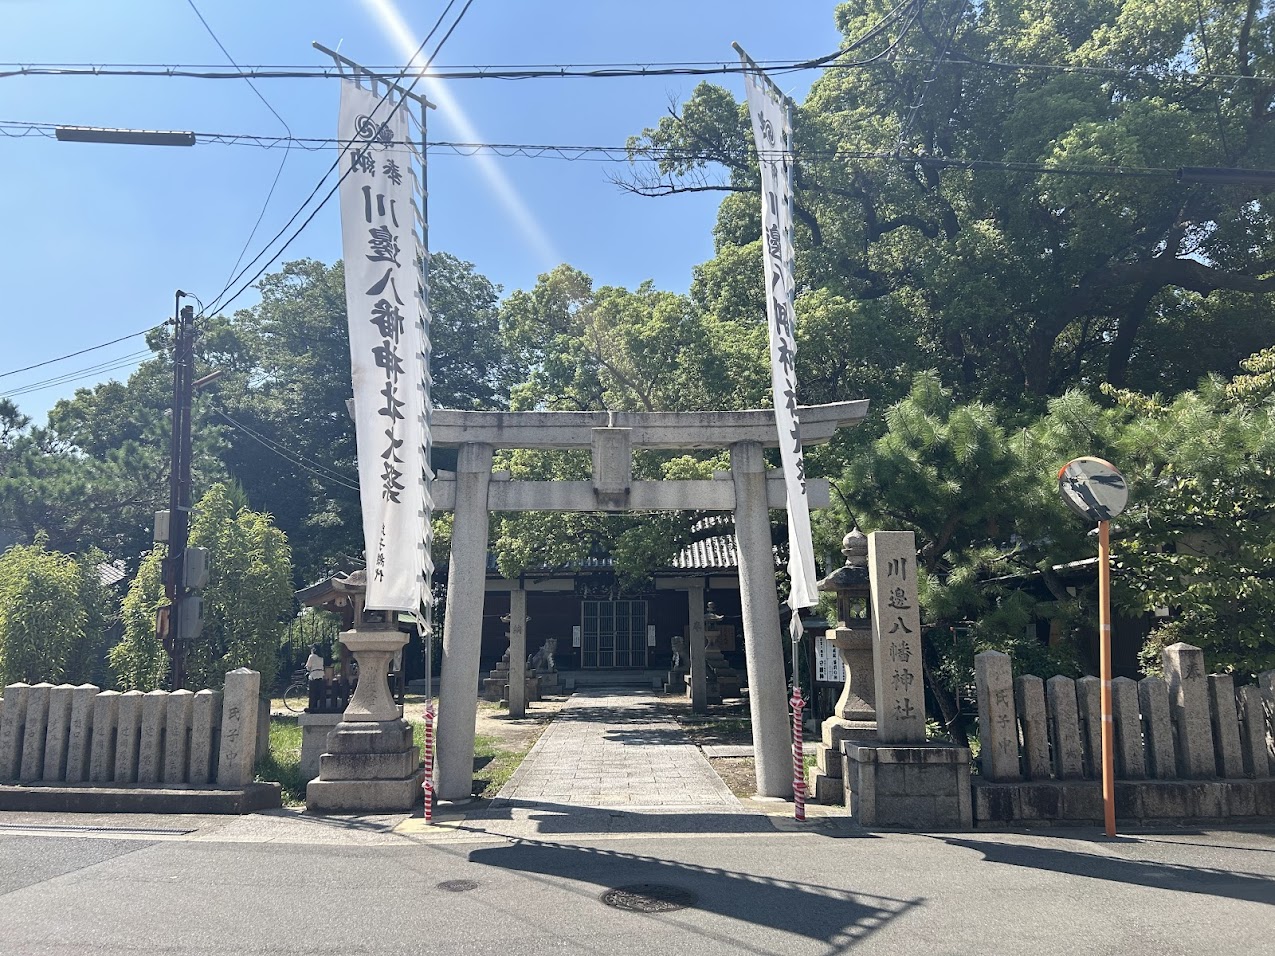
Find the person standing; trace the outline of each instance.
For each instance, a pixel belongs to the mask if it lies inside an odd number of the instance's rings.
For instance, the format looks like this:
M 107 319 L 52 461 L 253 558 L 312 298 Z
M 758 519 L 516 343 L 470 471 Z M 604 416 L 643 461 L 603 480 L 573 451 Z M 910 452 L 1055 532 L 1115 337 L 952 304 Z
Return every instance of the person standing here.
M 309 688 L 309 705 L 307 710 L 312 713 L 321 711 L 325 696 L 325 663 L 318 644 L 313 644 L 305 665 Z

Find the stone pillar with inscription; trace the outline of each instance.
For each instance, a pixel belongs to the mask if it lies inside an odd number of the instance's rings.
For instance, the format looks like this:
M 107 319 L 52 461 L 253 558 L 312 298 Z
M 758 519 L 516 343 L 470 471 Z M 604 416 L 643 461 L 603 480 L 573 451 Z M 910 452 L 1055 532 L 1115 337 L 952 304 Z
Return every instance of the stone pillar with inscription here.
M 872 594 L 873 633 L 875 662 L 875 700 L 878 739 L 883 743 L 922 743 L 926 740 L 923 678 L 921 662 L 921 631 L 917 592 L 915 535 L 911 532 L 875 532 L 869 536 L 869 572 Z
M 1178 768 L 1182 777 L 1199 779 L 1217 776 L 1213 731 L 1208 696 L 1208 683 L 1205 671 L 1203 651 L 1197 647 L 1180 642 L 1163 649 L 1161 655 L 1164 672 L 1168 687 L 1177 748 Z
M 981 748 L 980 757 L 982 774 L 989 780 L 1002 781 L 1021 780 L 1018 728 L 1011 663 L 1009 656 L 995 651 L 987 651 L 974 656 Z
M 972 798 L 969 748 L 926 741 L 920 614 L 917 596 L 917 554 L 913 532 L 874 532 L 868 538 L 868 563 L 871 588 L 874 659 L 874 680 L 877 736 L 875 741 L 848 740 L 841 743 L 844 797 L 856 821 L 865 826 L 884 826 L 915 830 L 968 829 L 972 826 Z
M 526 604 L 526 591 L 521 588 L 514 588 L 510 595 L 509 652 L 510 664 L 508 697 L 509 713 L 511 718 L 521 718 L 526 716 L 528 695 L 527 691 L 526 648 L 527 627 Z

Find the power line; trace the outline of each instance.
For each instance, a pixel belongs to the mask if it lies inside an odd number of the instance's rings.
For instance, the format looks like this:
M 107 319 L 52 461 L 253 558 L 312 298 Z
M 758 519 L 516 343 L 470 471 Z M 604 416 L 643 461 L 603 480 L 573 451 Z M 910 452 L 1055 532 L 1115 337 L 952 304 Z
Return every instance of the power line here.
M 219 64 L 142 64 L 40 63 L 0 62 L 0 79 L 21 76 L 182 78 L 216 80 L 263 79 L 339 79 L 343 74 L 334 66 L 295 65 L 265 65 L 229 70 Z M 702 61 L 601 64 L 536 64 L 447 66 L 432 68 L 428 75 L 439 80 L 475 79 L 516 80 L 541 79 L 599 79 L 742 74 L 740 63 L 706 59 Z M 1014 72 L 1060 72 L 1112 77 L 1143 83 L 1192 85 L 1208 81 L 1256 83 L 1275 83 L 1275 74 L 1240 74 L 1168 69 L 1158 70 L 976 58 L 967 53 L 960 56 L 945 56 L 941 63 L 948 65 L 980 66 Z M 773 74 L 820 70 L 858 69 L 873 60 L 842 63 L 813 60 L 759 60 L 757 64 Z M 390 65 L 367 66 L 375 79 L 388 80 L 399 67 Z M 894 62 L 931 65 L 933 57 L 899 56 Z
M 212 411 L 221 417 L 232 426 L 252 438 L 268 450 L 292 464 L 300 467 L 325 482 L 331 482 L 356 493 L 360 490 L 358 484 L 351 484 L 351 479 L 277 443 L 234 419 L 220 408 L 212 407 Z
M 133 366 L 154 354 L 148 350 L 121 356 L 87 367 L 64 373 L 61 375 L 15 387 L 0 396 L 4 398 L 12 398 L 71 383 L 82 379 L 99 376 L 109 372 Z
M 243 270 L 228 281 L 212 302 L 211 310 L 215 312 L 227 307 L 246 291 L 282 254 L 312 220 L 335 192 L 350 170 L 347 170 L 319 204 L 293 234 L 259 270 L 227 300 L 220 301 L 230 287 L 250 269 L 269 249 L 305 209 L 330 175 L 337 168 L 344 153 L 349 147 L 350 143 L 346 143 L 330 168 L 326 171 L 310 194 L 302 203 L 294 214 Z M 409 95 L 417 84 L 424 70 L 438 53 L 459 24 L 474 1 L 468 0 L 465 5 L 424 66 L 407 91 Z M 450 0 L 400 75 L 400 79 L 405 75 L 411 64 L 425 47 L 437 31 L 454 5 L 456 0 Z M 25 371 L 106 346 L 111 342 L 73 353 L 4 374 L 15 374 L 20 371 Z M 35 127 L 39 124 L 25 124 L 9 122 L 0 124 L 0 134 L 13 135 L 5 132 L 4 126 L 20 126 Z M 387 90 L 378 103 L 376 109 L 390 96 L 394 84 L 387 84 Z M 401 106 L 401 99 L 392 109 L 390 115 Z M 206 314 L 209 310 L 201 306 L 201 314 Z M 131 334 L 115 341 L 133 337 Z M 148 329 L 134 335 L 152 331 Z
M 799 160 L 831 162 L 842 161 L 891 161 L 942 168 L 1068 175 L 1165 177 L 1177 175 L 1179 167 L 1143 167 L 1123 165 L 1073 164 L 1067 165 L 902 155 L 892 151 L 822 150 L 799 147 L 789 153 Z M 691 161 L 718 162 L 720 153 L 696 153 L 671 147 L 632 147 L 625 145 L 523 143 L 481 143 L 450 141 L 432 141 L 430 147 L 463 156 L 486 152 L 509 158 L 554 158 L 566 160 L 621 163 L 674 157 Z M 252 134 L 204 133 L 195 133 L 197 142 L 221 145 L 275 148 L 287 138 Z M 0 136 L 51 135 L 55 125 L 0 120 Z M 348 142 L 332 137 L 295 137 L 293 141 L 314 149 L 343 149 Z M 12 133 L 13 128 L 26 131 Z
M 315 217 L 350 173 L 352 167 L 347 169 L 301 225 L 262 267 L 226 301 L 220 301 L 230 287 L 261 259 L 273 245 L 302 213 L 330 176 L 339 166 L 341 160 L 351 144 L 346 142 L 332 164 L 288 221 L 250 262 L 216 296 L 211 307 L 214 312 L 223 309 L 245 292 L 283 253 Z M 429 64 L 438 53 L 464 17 L 474 0 L 467 0 L 465 5 L 424 66 L 407 90 L 408 95 L 412 92 Z M 411 65 L 440 27 L 456 1 L 450 0 L 425 38 L 411 57 L 399 76 L 399 81 L 405 76 Z M 387 84 L 387 90 L 374 108 L 373 113 L 391 96 L 391 92 L 397 87 L 397 82 Z M 405 100 L 401 99 L 391 107 L 389 117 L 393 115 Z
M 923 81 L 897 137 L 895 150 L 896 154 L 901 154 L 906 140 L 925 101 L 929 88 L 937 79 L 940 66 L 948 51 L 960 25 L 960 19 L 967 0 L 956 0 L 954 7 L 944 14 L 944 18 L 940 26 L 940 31 L 947 27 L 947 17 L 951 17 L 951 27 L 947 34 L 942 47 L 938 49 L 929 67 L 928 74 Z M 918 6 L 917 17 L 921 10 Z
M 157 325 L 96 345 L 49 359 L 24 367 L 0 373 L 1 378 L 39 368 L 107 347 L 150 332 L 160 328 L 166 323 Z
M 231 281 L 230 276 L 234 275 L 240 264 L 265 215 L 291 151 L 293 133 L 288 123 L 258 89 L 250 77 L 244 76 L 245 80 L 254 93 L 282 125 L 289 139 L 274 177 L 257 218 L 228 275 L 227 284 Z M 211 38 L 236 70 L 242 72 L 237 63 L 211 27 L 193 0 L 188 0 L 189 5 Z

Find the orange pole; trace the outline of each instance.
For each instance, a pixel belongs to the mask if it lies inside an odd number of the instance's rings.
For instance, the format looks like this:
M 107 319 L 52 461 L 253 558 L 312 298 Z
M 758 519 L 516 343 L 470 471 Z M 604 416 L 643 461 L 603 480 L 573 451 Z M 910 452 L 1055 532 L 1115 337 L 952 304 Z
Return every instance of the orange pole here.
M 1100 521 L 1098 525 L 1099 537 L 1099 601 L 1101 696 L 1100 702 L 1101 728 L 1102 788 L 1106 836 L 1116 837 L 1112 684 L 1110 576 L 1110 556 L 1109 521 Z

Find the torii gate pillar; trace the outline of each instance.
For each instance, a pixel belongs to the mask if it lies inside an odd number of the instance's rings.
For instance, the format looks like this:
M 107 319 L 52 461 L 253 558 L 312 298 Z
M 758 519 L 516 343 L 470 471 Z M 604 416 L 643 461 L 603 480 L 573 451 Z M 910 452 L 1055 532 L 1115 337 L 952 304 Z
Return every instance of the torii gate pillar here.
M 792 796 L 791 741 L 789 734 L 785 671 L 767 498 L 765 467 L 762 446 L 759 442 L 740 442 L 730 446 L 731 470 L 735 491 L 735 521 L 739 563 L 739 580 L 745 638 L 744 645 L 749 687 L 749 707 L 753 732 L 757 796 L 783 799 Z
M 455 486 L 454 520 L 444 626 L 437 728 L 436 793 L 440 800 L 465 801 L 472 796 L 474 741 L 488 542 L 488 496 L 494 448 L 488 444 L 468 443 L 460 445 Z

